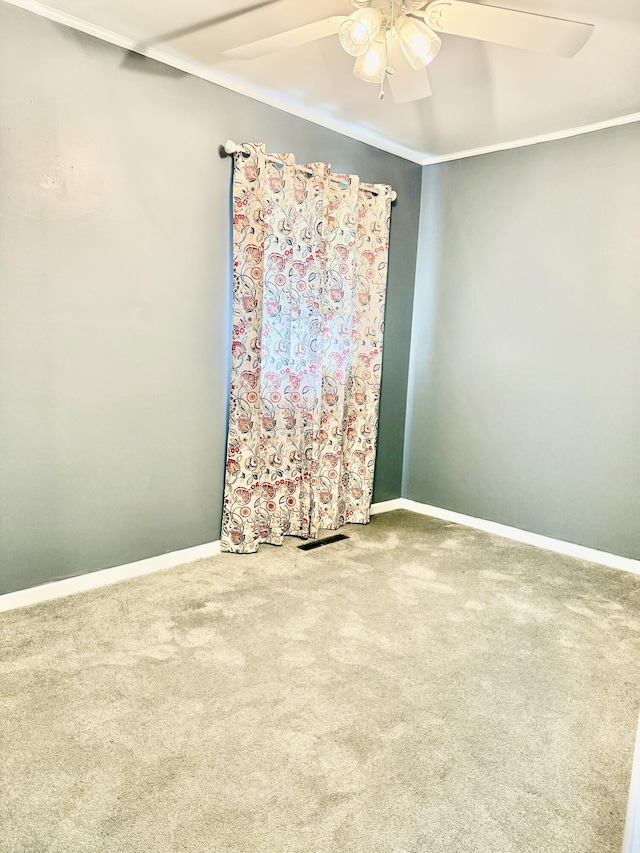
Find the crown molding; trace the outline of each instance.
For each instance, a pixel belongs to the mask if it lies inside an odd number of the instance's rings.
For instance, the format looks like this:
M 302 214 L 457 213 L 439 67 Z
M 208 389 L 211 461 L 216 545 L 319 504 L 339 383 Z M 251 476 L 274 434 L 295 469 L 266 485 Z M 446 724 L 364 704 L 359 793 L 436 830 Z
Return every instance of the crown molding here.
M 214 70 L 190 61 L 176 57 L 158 48 L 152 47 L 142 50 L 135 40 L 48 6 L 38 0 L 3 0 L 8 4 L 21 8 L 119 47 L 132 51 L 270 106 L 406 160 L 425 166 L 567 138 L 621 125 L 640 121 L 640 112 L 613 118 L 596 123 L 502 143 L 440 155 L 427 155 L 329 116 L 319 116 L 314 110 L 291 104 L 284 100 L 264 93 L 248 85 L 228 78 Z
M 21 8 L 119 47 L 137 53 L 255 100 L 353 139 L 404 159 L 420 164 L 424 154 L 410 149 L 329 116 L 320 116 L 313 110 L 291 104 L 284 100 L 264 93 L 258 89 L 228 78 L 213 69 L 174 56 L 159 48 L 149 47 L 142 50 L 135 40 L 66 13 L 52 8 L 36 0 L 3 0 L 8 4 Z
M 609 119 L 599 122 L 539 135 L 452 153 L 447 155 L 427 156 L 420 160 L 420 164 L 424 166 L 461 159 L 465 159 L 490 153 L 514 149 L 552 141 L 560 140 L 601 130 L 640 121 L 640 112 L 630 114 Z

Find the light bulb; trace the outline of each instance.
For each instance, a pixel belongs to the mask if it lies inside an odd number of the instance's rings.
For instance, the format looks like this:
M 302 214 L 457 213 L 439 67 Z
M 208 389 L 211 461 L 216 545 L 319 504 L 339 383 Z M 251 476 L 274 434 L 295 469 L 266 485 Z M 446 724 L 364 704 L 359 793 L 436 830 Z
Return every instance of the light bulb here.
M 367 52 L 374 42 L 380 30 L 382 19 L 381 11 L 374 8 L 364 8 L 353 12 L 342 24 L 339 31 L 339 38 L 342 46 L 346 52 L 353 56 L 360 56 Z
M 441 45 L 441 41 L 437 34 L 421 21 L 403 15 L 398 20 L 396 27 L 403 53 L 412 68 L 417 70 L 425 67 L 436 57 Z
M 387 62 L 386 55 L 386 43 L 384 39 L 380 39 L 375 41 L 367 52 L 357 58 L 355 63 L 353 72 L 355 76 L 367 82 L 381 82 L 383 78 Z
M 350 36 L 354 43 L 360 46 L 367 43 L 370 39 L 369 32 L 366 26 L 359 21 L 350 29 Z

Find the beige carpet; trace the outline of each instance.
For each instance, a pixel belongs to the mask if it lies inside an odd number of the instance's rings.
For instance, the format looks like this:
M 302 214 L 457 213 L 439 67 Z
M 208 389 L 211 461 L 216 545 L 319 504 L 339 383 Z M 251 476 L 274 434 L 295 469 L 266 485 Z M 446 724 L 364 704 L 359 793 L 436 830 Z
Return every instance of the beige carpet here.
M 302 553 L 293 539 L 280 548 L 263 546 L 257 555 L 217 557 L 82 595 L 0 615 L 0 850 L 4 853 L 168 853 L 172 851 L 274 853 L 325 851 L 364 853 L 619 853 L 640 695 L 640 578 L 402 511 L 376 517 L 368 527 L 348 527 L 349 540 Z

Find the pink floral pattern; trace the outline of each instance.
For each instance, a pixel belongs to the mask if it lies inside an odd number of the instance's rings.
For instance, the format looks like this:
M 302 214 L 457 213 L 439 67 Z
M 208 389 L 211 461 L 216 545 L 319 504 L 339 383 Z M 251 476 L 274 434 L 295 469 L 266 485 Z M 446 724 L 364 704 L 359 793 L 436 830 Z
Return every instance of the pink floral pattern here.
M 389 185 L 364 184 L 355 176 L 330 174 L 330 167 L 320 162 L 297 167 L 292 154 L 267 155 L 263 144 L 245 145 L 235 156 L 233 191 L 233 226 L 234 250 L 232 372 L 225 487 L 221 542 L 223 551 L 255 552 L 261 542 L 280 544 L 284 535 L 316 538 L 319 529 L 335 529 L 346 523 L 366 523 L 369 519 L 376 449 L 391 193 Z

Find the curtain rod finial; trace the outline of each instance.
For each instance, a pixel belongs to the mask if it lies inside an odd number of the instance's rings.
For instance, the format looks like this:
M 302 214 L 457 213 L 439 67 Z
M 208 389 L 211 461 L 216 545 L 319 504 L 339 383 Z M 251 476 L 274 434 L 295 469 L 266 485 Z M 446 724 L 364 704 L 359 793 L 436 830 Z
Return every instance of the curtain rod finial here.
M 220 145 L 219 150 L 221 156 L 231 156 L 239 150 L 239 146 L 232 140 L 228 139 L 224 144 Z
M 231 156 L 236 153 L 241 152 L 244 158 L 250 157 L 250 153 L 245 146 L 241 144 L 239 145 L 232 140 L 228 140 L 219 146 L 219 152 L 221 157 Z

